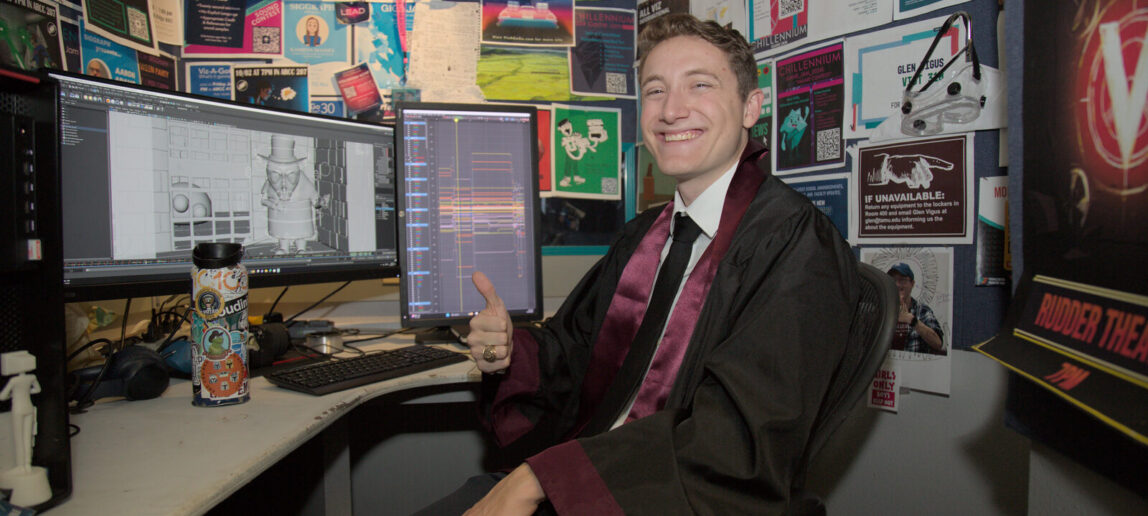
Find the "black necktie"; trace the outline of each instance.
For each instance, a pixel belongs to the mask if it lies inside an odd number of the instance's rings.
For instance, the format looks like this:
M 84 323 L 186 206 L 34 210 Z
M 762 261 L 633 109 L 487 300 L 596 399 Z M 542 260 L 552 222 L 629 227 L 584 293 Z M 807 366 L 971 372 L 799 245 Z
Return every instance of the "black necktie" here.
M 672 235 L 673 241 L 668 254 L 662 263 L 643 318 L 629 351 L 602 402 L 581 435 L 585 436 L 594 435 L 608 430 L 642 383 L 633 379 L 642 377 L 656 350 L 680 283 L 689 262 L 694 242 L 701 233 L 701 228 L 684 213 L 679 213 L 675 215 Z

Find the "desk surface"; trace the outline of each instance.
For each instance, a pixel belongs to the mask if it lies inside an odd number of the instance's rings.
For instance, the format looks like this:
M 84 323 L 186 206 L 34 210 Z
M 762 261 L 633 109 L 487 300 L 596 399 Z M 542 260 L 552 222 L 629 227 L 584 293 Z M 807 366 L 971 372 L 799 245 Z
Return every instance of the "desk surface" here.
M 65 502 L 49 511 L 52 515 L 129 514 L 202 514 L 214 506 L 364 401 L 389 393 L 424 386 L 475 381 L 481 376 L 472 360 L 422 373 L 317 397 L 275 387 L 262 377 L 251 380 L 251 400 L 244 404 L 216 407 L 199 407 L 191 405 L 192 393 L 190 380 L 174 380 L 161 398 L 130 402 L 122 400 L 98 403 L 83 414 L 71 415 L 71 422 L 81 430 L 71 441 L 73 492 Z M 13 460 L 9 436 L 0 437 L 0 457 L 6 465 Z M 377 349 L 399 345 L 394 341 L 366 348 Z M 404 337 L 400 343 L 410 344 L 410 337 Z

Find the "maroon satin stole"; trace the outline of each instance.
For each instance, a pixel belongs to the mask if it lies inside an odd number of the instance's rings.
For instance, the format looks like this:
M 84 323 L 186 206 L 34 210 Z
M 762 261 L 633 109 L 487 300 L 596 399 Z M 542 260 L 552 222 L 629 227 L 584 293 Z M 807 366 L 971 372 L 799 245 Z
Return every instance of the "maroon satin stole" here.
M 737 226 L 766 176 L 755 164 L 756 158 L 765 149 L 750 139 L 727 191 L 717 234 L 703 253 L 687 280 L 669 318 L 660 344 L 652 360 L 650 369 L 639 391 L 629 419 L 644 417 L 663 407 L 667 396 L 673 385 L 719 263 L 728 250 Z M 601 402 L 626 356 L 643 317 L 659 265 L 661 252 L 668 238 L 674 208 L 672 201 L 663 210 L 650 228 L 625 266 L 595 344 L 582 391 L 580 422 L 576 432 L 581 431 Z

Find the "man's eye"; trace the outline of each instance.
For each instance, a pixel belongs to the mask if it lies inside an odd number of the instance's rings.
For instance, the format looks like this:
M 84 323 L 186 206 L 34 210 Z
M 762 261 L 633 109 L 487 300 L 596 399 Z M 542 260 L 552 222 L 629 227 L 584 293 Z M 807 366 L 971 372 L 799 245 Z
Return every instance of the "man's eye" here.
M 659 94 L 663 92 L 664 90 L 660 88 L 651 88 L 646 90 L 643 94 L 643 95 L 647 96 L 651 96 Z
M 698 82 L 700 83 L 695 83 L 694 88 L 700 89 L 704 89 L 712 86 L 708 83 L 704 82 Z

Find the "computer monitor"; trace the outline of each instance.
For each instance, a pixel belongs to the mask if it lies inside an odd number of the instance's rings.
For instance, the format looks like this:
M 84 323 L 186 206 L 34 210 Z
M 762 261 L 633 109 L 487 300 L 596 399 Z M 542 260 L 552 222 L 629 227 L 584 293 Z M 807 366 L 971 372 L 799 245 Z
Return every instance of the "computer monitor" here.
M 542 312 L 539 205 L 538 198 L 536 110 L 529 106 L 405 103 L 396 107 L 396 139 L 399 168 L 397 205 L 399 226 L 401 323 L 405 327 L 437 327 L 460 326 L 485 307 L 485 301 L 472 284 L 472 272 L 482 271 L 490 278 L 513 320 L 538 319 Z M 423 340 L 442 338 L 441 333 Z
M 69 301 L 183 293 L 190 292 L 191 250 L 200 242 L 236 242 L 244 245 L 243 263 L 248 269 L 250 287 L 260 287 L 397 276 L 393 129 L 379 125 L 273 109 L 54 72 L 48 75 L 59 83 L 60 158 L 62 189 L 65 299 Z

